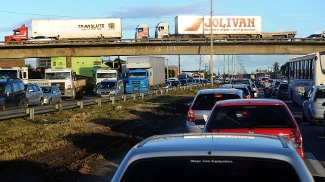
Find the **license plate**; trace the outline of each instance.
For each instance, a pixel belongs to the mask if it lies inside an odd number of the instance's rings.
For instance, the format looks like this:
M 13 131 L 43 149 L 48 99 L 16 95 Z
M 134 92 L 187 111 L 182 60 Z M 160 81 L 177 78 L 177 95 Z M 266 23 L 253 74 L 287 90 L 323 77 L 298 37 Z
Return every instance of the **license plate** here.
M 138 90 L 138 88 L 134 88 L 134 90 Z

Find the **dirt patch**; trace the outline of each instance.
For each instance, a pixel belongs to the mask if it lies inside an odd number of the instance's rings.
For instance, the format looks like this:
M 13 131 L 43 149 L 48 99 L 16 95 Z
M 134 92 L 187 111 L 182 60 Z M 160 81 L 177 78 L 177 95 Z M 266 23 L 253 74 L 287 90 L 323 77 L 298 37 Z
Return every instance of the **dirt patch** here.
M 182 133 L 185 129 L 186 116 L 188 108 L 186 104 L 192 100 L 193 96 L 181 96 L 177 97 L 159 96 L 138 105 L 127 114 L 135 116 L 134 119 L 128 119 L 121 125 L 117 125 L 113 127 L 107 126 L 102 128 L 108 128 L 97 131 L 90 134 L 81 134 L 71 137 L 79 138 L 63 148 L 56 149 L 50 151 L 29 156 L 18 160 L 2 162 L 0 164 L 0 173 L 1 171 L 0 181 L 109 181 L 113 175 L 125 153 L 133 146 L 144 138 L 157 134 L 176 133 Z

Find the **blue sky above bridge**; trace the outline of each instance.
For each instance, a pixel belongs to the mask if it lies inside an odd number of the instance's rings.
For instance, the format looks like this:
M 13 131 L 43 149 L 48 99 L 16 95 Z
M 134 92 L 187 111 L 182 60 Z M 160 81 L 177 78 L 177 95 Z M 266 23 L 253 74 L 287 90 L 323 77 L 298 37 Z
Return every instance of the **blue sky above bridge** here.
M 210 0 L 195 0 L 177 1 L 173 0 L 155 1 L 150 0 L 135 1 L 127 0 L 111 1 L 95 0 L 91 1 L 87 0 L 80 0 L 76 1 L 68 0 L 43 1 L 37 0 L 17 0 L 15 1 L 5 1 L 1 3 L 3 8 L 0 11 L 1 22 L 0 29 L 0 41 L 4 41 L 4 35 L 11 35 L 13 29 L 19 27 L 23 24 L 30 26 L 30 21 L 34 19 L 60 19 L 83 18 L 122 18 L 123 38 L 134 38 L 135 28 L 139 23 L 145 23 L 149 25 L 150 29 L 150 36 L 154 37 L 154 27 L 158 22 L 165 21 L 170 24 L 172 32 L 174 29 L 174 18 L 178 15 L 210 15 Z M 247 1 L 229 0 L 213 0 L 213 15 L 218 16 L 262 16 L 262 32 L 279 31 L 297 31 L 296 38 L 305 37 L 320 30 L 325 30 L 325 14 L 320 0 L 311 0 L 307 1 L 299 0 L 289 0 L 285 1 L 281 0 L 266 1 L 254 0 Z M 237 55 L 245 67 L 246 72 L 250 72 L 259 69 L 266 69 L 276 62 L 282 65 L 294 55 Z M 181 70 L 199 70 L 200 56 L 184 56 L 181 56 Z M 214 72 L 222 72 L 224 63 L 223 56 L 214 56 Z M 170 65 L 178 66 L 178 56 L 166 56 Z M 209 64 L 210 55 L 201 57 L 201 69 L 203 69 L 205 64 Z M 226 67 L 226 74 L 229 68 Z

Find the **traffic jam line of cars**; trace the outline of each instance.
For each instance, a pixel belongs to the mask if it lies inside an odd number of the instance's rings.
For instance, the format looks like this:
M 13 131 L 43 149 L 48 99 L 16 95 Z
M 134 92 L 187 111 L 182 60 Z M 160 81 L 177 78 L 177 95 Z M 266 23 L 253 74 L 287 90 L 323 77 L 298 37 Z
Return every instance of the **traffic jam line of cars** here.
M 18 79 L 0 79 L 0 106 L 2 110 L 18 108 L 25 108 L 29 106 L 37 105 L 50 104 L 54 104 L 62 102 L 62 96 L 60 91 L 58 87 L 53 85 L 51 86 L 41 86 L 41 88 L 38 84 L 32 83 L 24 84 L 22 80 Z
M 217 179 L 221 181 L 324 181 L 325 177 L 317 174 L 311 174 L 305 163 L 306 159 L 303 147 L 303 139 L 299 126 L 289 108 L 283 101 L 278 99 L 262 98 L 257 99 L 258 90 L 252 90 L 257 87 L 249 81 L 247 82 L 242 80 L 235 83 L 224 85 L 219 88 L 200 90 L 189 105 L 186 124 L 186 133 L 154 136 L 147 138 L 130 149 L 115 174 L 112 181 L 172 181 L 170 177 L 179 181 L 211 181 Z M 272 92 L 282 92 L 281 85 L 287 86 L 287 82 L 275 83 Z M 312 93 L 306 97 L 315 99 Z

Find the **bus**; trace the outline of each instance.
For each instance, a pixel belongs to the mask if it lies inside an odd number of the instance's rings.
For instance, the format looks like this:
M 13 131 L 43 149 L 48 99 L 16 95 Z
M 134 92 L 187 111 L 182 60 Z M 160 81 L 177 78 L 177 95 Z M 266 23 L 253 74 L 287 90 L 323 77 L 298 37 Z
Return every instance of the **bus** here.
M 305 101 L 301 96 L 306 96 L 314 85 L 323 85 L 325 81 L 325 51 L 321 51 L 323 52 L 318 52 L 305 55 L 291 58 L 289 61 L 289 69 L 288 76 L 289 80 L 288 87 L 288 96 L 289 100 L 291 100 L 293 105 L 301 105 Z

